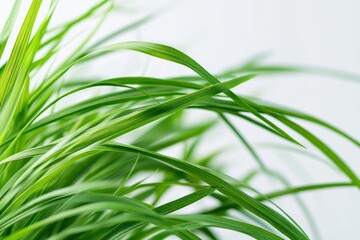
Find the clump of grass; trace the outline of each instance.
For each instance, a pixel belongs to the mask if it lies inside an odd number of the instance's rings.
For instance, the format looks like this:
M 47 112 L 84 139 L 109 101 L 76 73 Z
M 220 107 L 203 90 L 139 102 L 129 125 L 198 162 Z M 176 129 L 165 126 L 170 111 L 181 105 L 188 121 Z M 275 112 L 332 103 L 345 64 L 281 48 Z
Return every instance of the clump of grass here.
M 33 0 L 14 44 L 8 41 L 16 20 L 21 1 L 17 0 L 2 30 L 0 38 L 0 57 L 3 64 L 0 71 L 0 215 L 0 234 L 2 239 L 162 239 L 172 235 L 182 239 L 222 239 L 213 229 L 220 228 L 235 231 L 257 239 L 309 239 L 307 233 L 288 215 L 272 203 L 271 199 L 287 195 L 293 195 L 305 212 L 306 208 L 296 194 L 300 192 L 339 187 L 360 187 L 359 178 L 343 159 L 313 133 L 300 125 L 296 120 L 301 119 L 321 126 L 336 133 L 359 147 L 359 141 L 334 126 L 311 115 L 251 98 L 238 95 L 231 89 L 253 79 L 257 74 L 265 71 L 276 72 L 299 71 L 295 68 L 283 67 L 255 67 L 254 63 L 231 69 L 215 77 L 193 59 L 180 51 L 165 45 L 145 42 L 123 42 L 112 45 L 106 45 L 110 40 L 145 23 L 150 18 L 145 18 L 119 29 L 90 44 L 102 22 L 116 5 L 113 1 L 101 1 L 79 17 L 59 26 L 49 27 L 58 1 L 53 1 L 47 5 L 40 0 Z M 302 144 L 290 134 L 291 130 L 298 133 L 310 144 L 321 152 L 329 163 L 336 167 L 347 178 L 346 182 L 306 185 L 293 188 L 282 175 L 266 165 L 240 130 L 229 119 L 229 115 L 249 122 L 302 150 Z M 200 157 L 195 154 L 202 135 L 215 126 L 213 121 L 205 121 L 196 125 L 186 124 L 182 115 L 189 109 L 210 111 L 229 127 L 257 162 L 258 169 L 249 173 L 244 179 L 235 179 L 211 168 L 211 163 L 218 155 L 212 151 L 208 156 Z M 194 76 L 179 76 L 175 78 L 162 79 L 145 76 L 89 80 L 83 77 L 64 81 L 64 76 L 75 67 L 115 52 L 121 55 L 121 51 L 133 51 L 184 66 L 193 71 Z M 100 16 L 99 24 L 89 34 L 64 61 L 53 66 L 57 56 L 62 56 L 62 47 L 67 35 L 81 24 L 95 16 Z M 251 180 L 261 173 L 284 183 L 283 190 L 263 194 L 251 187 Z M 101 87 L 111 87 L 111 90 L 59 108 L 57 103 L 74 95 Z M 179 145 L 187 146 L 180 159 L 161 154 L 162 150 Z M 171 200 L 166 196 L 179 187 L 186 188 L 188 194 Z M 136 137 L 129 144 L 117 138 L 136 131 Z M 199 208 L 198 203 L 210 198 L 216 204 L 206 209 Z M 47 15 L 38 19 L 40 7 L 48 9 Z M 179 211 L 194 204 L 190 214 Z M 5 49 L 12 49 L 9 58 L 3 55 Z M 234 217 L 234 210 L 244 218 Z M 154 181 L 146 179 L 153 174 Z M 35 21 L 42 21 L 36 28 Z

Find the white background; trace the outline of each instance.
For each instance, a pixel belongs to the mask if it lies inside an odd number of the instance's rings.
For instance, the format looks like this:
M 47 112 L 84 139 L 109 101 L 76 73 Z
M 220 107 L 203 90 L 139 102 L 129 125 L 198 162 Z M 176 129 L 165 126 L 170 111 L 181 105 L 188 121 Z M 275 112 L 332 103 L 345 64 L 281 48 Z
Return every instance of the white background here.
M 104 33 L 157 9 L 162 9 L 154 20 L 132 33 L 119 40 L 140 40 L 158 42 L 173 46 L 187 53 L 213 73 L 235 66 L 258 54 L 269 53 L 266 62 L 328 67 L 360 74 L 360 41 L 359 16 L 360 2 L 356 0 L 332 1 L 319 0 L 315 1 L 257 0 L 209 0 L 157 1 L 122 1 L 126 12 L 120 11 L 100 29 L 100 33 Z M 239 93 L 250 94 L 307 112 L 327 120 L 355 137 L 360 139 L 360 77 L 358 82 L 310 74 L 282 75 L 268 77 L 260 77 L 238 88 Z M 359 223 L 360 219 L 360 192 L 355 189 L 335 189 L 302 195 L 314 217 L 323 239 L 360 239 Z M 290 155 L 278 154 L 268 150 L 261 150 L 261 155 L 271 168 L 286 171 L 286 175 L 295 185 L 318 182 L 346 181 L 346 179 L 323 165 L 300 157 L 290 160 Z M 101 67 L 94 66 L 87 74 L 95 74 L 99 71 L 107 70 L 109 75 L 129 74 L 136 75 L 144 73 L 149 76 L 183 74 L 190 73 L 181 67 L 133 54 L 125 54 L 121 53 L 102 63 Z M 234 147 L 229 153 L 222 156 L 219 165 L 225 162 L 229 164 L 228 173 L 234 176 L 240 176 L 253 166 L 250 158 L 230 131 L 221 126 L 207 137 L 208 148 L 221 145 Z M 360 150 L 335 135 L 317 127 L 310 127 L 314 132 L 333 147 L 360 176 Z M 86 10 L 95 1 L 81 0 L 61 0 L 55 19 L 60 22 Z M 284 198 L 278 201 L 279 205 L 300 223 L 311 235 L 311 231 L 303 214 L 292 200 Z M 253 144 L 274 140 L 259 130 L 244 123 L 235 121 L 237 125 Z M 11 1 L 0 0 L 0 20 L 3 25 L 4 9 L 8 9 Z M 269 183 L 264 179 L 257 182 L 259 189 L 269 187 Z M 223 239 L 231 239 L 232 233 L 226 232 Z M 201 121 L 206 115 L 196 115 L 197 121 Z M 93 24 L 88 24 L 84 29 L 91 28 Z

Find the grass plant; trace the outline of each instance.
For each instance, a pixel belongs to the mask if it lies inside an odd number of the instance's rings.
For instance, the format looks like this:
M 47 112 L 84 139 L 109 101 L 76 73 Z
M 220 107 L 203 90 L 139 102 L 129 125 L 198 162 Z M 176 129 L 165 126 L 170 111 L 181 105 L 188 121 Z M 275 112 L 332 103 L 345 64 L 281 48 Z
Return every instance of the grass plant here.
M 171 236 L 180 239 L 225 239 L 215 229 L 225 229 L 238 232 L 256 239 L 282 239 L 303 240 L 318 237 L 314 227 L 312 234 L 306 233 L 297 222 L 273 202 L 274 197 L 293 196 L 304 212 L 308 210 L 297 194 L 339 187 L 360 187 L 359 177 L 344 159 L 314 133 L 301 125 L 304 121 L 323 127 L 359 147 L 360 141 L 329 123 L 308 114 L 251 97 L 237 94 L 232 89 L 255 79 L 260 74 L 310 71 L 322 73 L 326 70 L 278 66 L 262 66 L 253 61 L 216 75 L 212 74 L 191 57 L 172 47 L 154 43 L 134 41 L 108 45 L 113 39 L 146 23 L 151 17 L 146 17 L 103 36 L 96 35 L 102 23 L 116 8 L 116 2 L 103 0 L 74 19 L 57 26 L 52 25 L 52 18 L 57 8 L 57 1 L 32 0 L 19 32 L 13 31 L 16 22 L 20 21 L 21 0 L 16 0 L 11 12 L 0 12 L 9 16 L 2 26 L 0 41 L 0 228 L 1 239 L 52 239 L 164 239 Z M 317 183 L 293 187 L 276 169 L 272 169 L 259 155 L 255 146 L 246 139 L 246 129 L 238 129 L 232 122 L 241 119 L 273 135 L 297 151 L 307 153 L 315 159 L 320 157 L 309 154 L 303 145 L 312 146 L 322 155 L 321 160 L 332 166 L 348 180 L 341 182 Z M 126 50 L 167 61 L 191 70 L 193 75 L 162 79 L 149 76 L 120 76 L 109 79 L 90 79 L 85 76 L 72 77 L 71 70 L 79 66 L 90 66 L 92 61 L 107 57 L 109 53 L 121 54 Z M 212 162 L 222 156 L 216 151 L 200 157 L 196 150 L 209 140 L 202 137 L 217 126 L 216 122 L 223 122 L 255 160 L 258 167 L 242 178 L 231 177 L 214 168 Z M 63 53 L 64 45 L 73 44 L 66 41 L 67 36 L 85 22 L 92 20 L 99 21 L 83 40 L 75 46 L 70 55 Z M 252 187 L 252 180 L 263 174 L 270 180 L 279 181 L 284 185 L 282 190 L 263 193 Z M 186 120 L 185 116 L 190 109 L 200 115 L 205 111 L 212 113 L 215 119 L 194 124 Z M 178 146 L 182 147 L 178 158 L 164 154 L 164 150 Z M 65 99 L 72 99 L 79 94 L 92 93 L 84 100 L 61 104 Z M 185 189 L 182 196 L 172 199 L 168 196 L 178 189 Z M 204 208 L 200 204 L 207 201 L 214 202 L 210 207 Z M 43 17 L 39 13 L 40 9 L 48 11 Z M 16 38 L 15 42 L 8 41 L 13 34 Z M 345 74 L 332 72 L 338 76 Z

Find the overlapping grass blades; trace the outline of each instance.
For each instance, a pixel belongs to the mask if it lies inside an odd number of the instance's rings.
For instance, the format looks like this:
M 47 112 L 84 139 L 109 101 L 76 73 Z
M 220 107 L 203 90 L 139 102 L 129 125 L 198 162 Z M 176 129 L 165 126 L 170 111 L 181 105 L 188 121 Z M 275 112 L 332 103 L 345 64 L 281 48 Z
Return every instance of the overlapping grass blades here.
M 0 73 L 0 239 L 163 239 L 169 236 L 176 236 L 181 239 L 225 239 L 213 229 L 220 228 L 235 231 L 257 239 L 309 239 L 309 235 L 290 217 L 279 209 L 262 202 L 281 196 L 295 196 L 300 206 L 306 212 L 306 206 L 295 194 L 305 191 L 344 187 L 360 187 L 358 176 L 339 155 L 313 134 L 295 122 L 298 118 L 325 127 L 359 147 L 358 140 L 329 123 L 304 113 L 236 94 L 231 89 L 255 77 L 265 69 L 248 65 L 215 76 L 190 57 L 180 51 L 168 46 L 145 42 L 122 42 L 107 46 L 103 46 L 121 34 L 134 29 L 151 19 L 151 15 L 125 26 L 116 26 L 113 32 L 89 44 L 96 31 L 114 8 L 116 1 L 100 1 L 78 17 L 59 26 L 51 27 L 52 16 L 57 6 L 57 0 L 46 4 L 39 0 L 33 0 L 14 44 L 8 41 L 22 1 L 16 1 L 1 32 L 0 41 L 0 57 L 3 63 Z M 246 129 L 239 130 L 228 118 L 229 114 L 253 124 L 301 149 L 303 145 L 289 134 L 296 132 L 322 153 L 328 162 L 348 178 L 349 182 L 318 184 L 292 187 L 282 175 L 269 167 L 265 160 L 259 157 L 257 150 L 246 138 Z M 120 53 L 125 50 L 134 51 L 185 66 L 194 72 L 194 76 L 162 79 L 145 76 L 120 76 L 116 78 L 86 80 L 81 76 L 59 84 L 72 68 L 115 52 Z M 218 121 L 208 120 L 191 126 L 183 116 L 187 109 L 211 111 L 232 130 L 259 165 L 258 169 L 239 180 L 213 169 L 212 162 L 221 150 L 210 151 L 207 156 L 197 157 L 196 150 L 203 135 L 213 128 Z M 70 56 L 62 55 L 62 44 L 66 36 L 77 29 L 78 25 L 92 18 L 98 19 L 98 23 L 75 49 Z M 251 181 L 258 173 L 265 173 L 268 178 L 280 179 L 284 185 L 284 190 L 263 194 L 252 190 Z M 58 107 L 57 103 L 80 93 L 104 86 L 112 89 L 65 107 Z M 165 155 L 160 151 L 175 146 L 185 146 L 182 160 Z M 166 196 L 180 186 L 187 189 L 188 193 L 171 200 Z M 138 134 L 129 144 L 117 138 L 131 132 Z M 199 203 L 210 199 L 216 201 L 216 206 L 201 210 Z M 38 84 L 31 84 L 37 73 L 42 71 L 49 72 Z M 44 19 L 39 19 L 38 14 L 41 7 L 49 10 Z M 246 217 L 242 220 L 230 214 L 230 209 Z M 63 61 L 53 68 L 51 62 L 59 56 Z M 6 47 L 12 51 L 9 57 L 2 55 Z M 288 69 L 268 68 L 274 72 L 283 72 Z M 183 208 L 191 209 L 191 214 L 181 213 Z M 157 177 L 151 181 L 147 179 L 151 174 Z M 34 27 L 35 21 L 40 21 L 39 27 Z

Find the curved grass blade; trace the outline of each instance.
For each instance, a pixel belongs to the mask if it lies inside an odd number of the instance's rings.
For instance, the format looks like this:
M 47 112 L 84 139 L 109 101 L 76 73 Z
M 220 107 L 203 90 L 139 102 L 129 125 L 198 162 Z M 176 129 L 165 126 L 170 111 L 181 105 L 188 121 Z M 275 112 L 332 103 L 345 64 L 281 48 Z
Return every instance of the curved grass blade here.
M 307 130 L 296 123 L 292 121 L 285 117 L 278 115 L 273 116 L 288 126 L 292 129 L 297 132 L 305 138 L 310 142 L 316 147 L 334 163 L 339 169 L 341 171 L 346 175 L 348 176 L 351 181 L 359 187 L 360 187 L 360 180 L 353 170 L 330 148 L 323 142 L 314 135 Z
M 105 144 L 100 149 L 107 151 L 133 152 L 150 157 L 165 164 L 195 176 L 215 187 L 221 192 L 238 205 L 243 207 L 254 214 L 258 216 L 272 225 L 281 232 L 292 239 L 308 239 L 308 237 L 287 219 L 277 212 L 255 200 L 248 195 L 236 188 L 219 177 L 218 177 L 204 168 L 163 155 L 148 150 L 133 146 L 112 143 L 114 144 Z
M 250 236 L 255 239 L 264 240 L 279 240 L 284 239 L 268 231 L 256 226 L 246 223 L 222 217 L 209 215 L 195 214 L 189 214 L 185 215 L 173 215 L 168 218 L 173 219 L 186 221 L 190 229 L 206 226 L 207 227 L 215 227 L 227 229 L 236 231 Z

